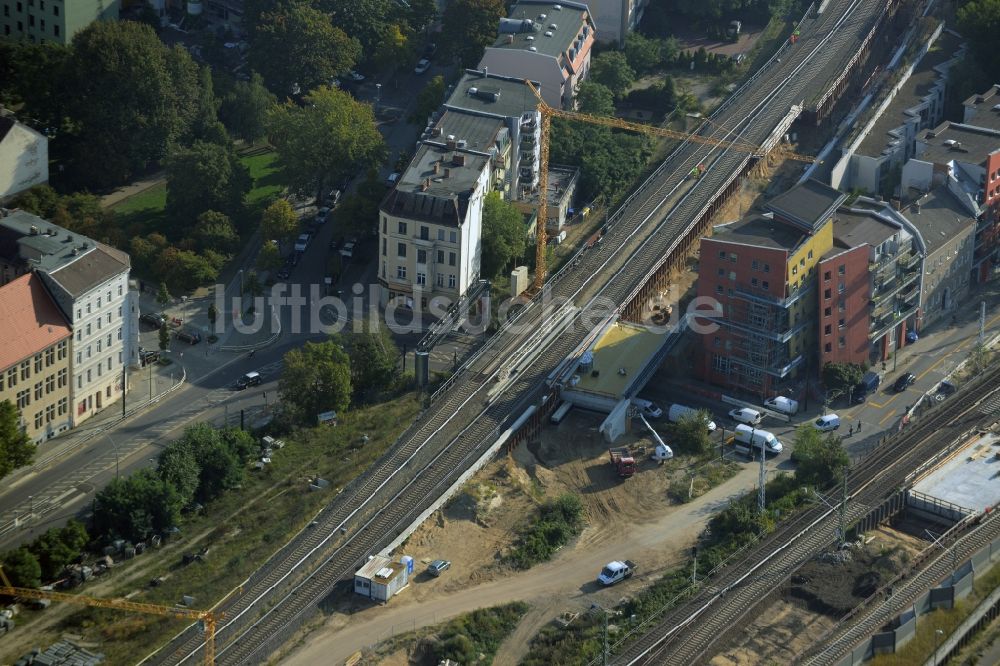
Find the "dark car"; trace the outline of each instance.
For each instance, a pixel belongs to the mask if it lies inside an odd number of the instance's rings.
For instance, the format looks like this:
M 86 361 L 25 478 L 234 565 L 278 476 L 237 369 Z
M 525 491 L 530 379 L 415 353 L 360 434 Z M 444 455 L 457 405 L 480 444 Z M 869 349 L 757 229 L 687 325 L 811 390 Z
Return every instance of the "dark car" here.
M 236 385 L 237 390 L 243 390 L 252 386 L 257 386 L 261 384 L 261 377 L 259 373 L 255 371 L 251 371 L 238 379 Z
M 146 350 L 140 347 L 139 352 L 139 358 L 142 365 L 144 366 L 157 361 L 159 358 L 159 352 L 154 350 Z
M 277 271 L 276 277 L 281 280 L 285 280 L 290 277 L 291 269 L 287 264 Z
M 895 382 L 893 386 L 894 391 L 898 393 L 903 391 L 916 382 L 916 376 L 912 373 L 903 373 Z
M 193 345 L 198 344 L 201 340 L 201 336 L 198 332 L 180 331 L 176 333 L 176 338 L 181 341 Z
M 161 328 L 166 321 L 165 317 L 161 314 L 157 313 L 144 313 L 139 318 L 141 322 L 153 328 L 157 329 Z

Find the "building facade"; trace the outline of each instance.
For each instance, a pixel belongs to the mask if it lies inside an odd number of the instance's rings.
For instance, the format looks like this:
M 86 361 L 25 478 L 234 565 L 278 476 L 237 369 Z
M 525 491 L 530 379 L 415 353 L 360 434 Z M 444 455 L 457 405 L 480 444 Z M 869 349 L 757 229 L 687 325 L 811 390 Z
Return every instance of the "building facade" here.
M 48 155 L 48 139 L 40 133 L 8 116 L 0 116 L 0 202 L 34 186 L 47 183 L 49 178 Z
M 439 317 L 468 290 L 479 277 L 482 235 L 482 210 L 484 197 L 490 191 L 491 157 L 490 153 L 470 150 L 465 143 L 449 135 L 443 143 L 427 140 L 420 145 L 412 161 L 380 206 L 379 235 L 379 276 L 381 305 L 416 309 Z
M 576 88 L 586 77 L 590 70 L 591 51 L 596 35 L 595 25 L 586 4 L 567 2 L 559 4 L 537 0 L 522 0 L 511 8 L 508 18 L 500 19 L 498 38 L 494 45 L 486 48 L 478 69 L 522 80 L 529 79 L 538 83 L 542 97 L 551 107 L 574 109 Z
M 597 37 L 600 42 L 615 42 L 620 46 L 624 44 L 627 35 L 638 27 L 649 0 L 589 0 L 587 4 L 593 14 L 597 27 Z
M 29 272 L 38 276 L 73 330 L 71 394 L 72 426 L 77 426 L 96 413 L 121 400 L 127 388 L 127 366 L 138 364 L 138 312 L 128 286 L 130 263 L 128 255 L 22 211 L 13 211 L 0 218 L 0 276 L 6 281 Z
M 0 349 L 0 401 L 8 400 L 18 408 L 21 426 L 34 442 L 41 442 L 72 427 L 70 378 L 71 370 L 71 331 L 68 323 L 49 295 L 39 275 L 25 274 L 0 287 L 0 318 L 4 323 L 3 345 Z
M 819 287 L 817 291 L 819 330 L 818 367 L 822 368 L 827 363 L 851 363 L 860 364 L 869 362 L 871 346 L 869 339 L 870 327 L 870 277 L 869 270 L 870 248 L 865 245 L 847 248 L 837 246 L 821 257 L 818 268 Z
M 25 40 L 35 43 L 55 42 L 61 44 L 68 44 L 76 33 L 82 30 L 95 20 L 119 20 L 120 0 L 2 0 L 0 19 L 0 29 L 4 38 L 16 40 Z

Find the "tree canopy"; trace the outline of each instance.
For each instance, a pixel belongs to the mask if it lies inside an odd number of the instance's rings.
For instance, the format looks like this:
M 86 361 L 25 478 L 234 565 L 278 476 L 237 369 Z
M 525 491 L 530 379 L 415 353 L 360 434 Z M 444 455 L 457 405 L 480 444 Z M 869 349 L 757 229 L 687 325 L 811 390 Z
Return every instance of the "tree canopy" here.
M 273 109 L 269 118 L 270 135 L 278 153 L 278 163 L 285 183 L 294 190 L 321 197 L 327 177 L 338 179 L 380 162 L 385 157 L 385 146 L 382 136 L 376 127 L 372 107 L 356 101 L 348 94 L 339 90 L 322 87 L 308 93 L 304 107 L 288 103 Z
M 996 47 L 997 36 L 1000 32 L 1000 0 L 967 0 L 958 10 L 957 16 L 959 28 L 962 34 L 969 42 L 972 51 L 981 68 L 985 71 L 995 73 L 1000 71 L 1000 54 Z
M 500 18 L 506 16 L 505 4 L 500 0 L 451 0 L 445 9 L 442 18 L 442 46 L 446 52 L 459 61 L 462 67 L 476 67 L 486 47 L 495 41 Z
M 607 87 L 618 98 L 622 97 L 635 80 L 636 76 L 634 71 L 623 53 L 616 51 L 605 51 L 592 58 L 590 79 Z
M 210 210 L 232 215 L 239 212 L 245 195 L 252 185 L 249 173 L 239 160 L 232 147 L 197 141 L 189 148 L 177 148 L 172 150 L 166 162 L 167 190 L 166 211 L 177 224 L 178 236 L 183 236 L 188 230 L 193 230 L 199 215 Z
M 307 0 L 281 0 L 257 13 L 247 12 L 249 52 L 249 63 L 254 70 L 260 73 L 269 88 L 281 97 L 292 94 L 296 84 L 303 91 L 327 84 L 335 76 L 354 67 L 362 53 L 360 42 L 332 23 L 330 15 L 311 6 Z
M 611 202 L 618 200 L 628 192 L 636 178 L 645 166 L 651 152 L 650 142 L 647 137 L 586 124 L 570 122 L 556 118 L 552 123 L 550 163 L 575 165 L 581 168 L 581 174 L 578 195 L 583 201 L 603 196 Z
M 352 385 L 356 394 L 364 400 L 372 399 L 392 386 L 399 374 L 400 354 L 386 326 L 378 325 L 377 330 L 355 334 L 350 337 L 351 355 Z
M 352 391 L 350 359 L 338 340 L 332 339 L 319 343 L 307 342 L 300 348 L 287 352 L 284 357 L 284 368 L 279 384 L 279 391 L 283 405 L 301 422 L 314 422 L 317 414 L 328 411 L 344 412 L 350 404 Z
M 576 98 L 579 110 L 585 113 L 602 116 L 613 116 L 615 111 L 614 100 L 614 95 L 608 87 L 602 84 L 591 81 L 585 81 L 578 85 Z
M 36 449 L 35 445 L 20 426 L 20 415 L 16 406 L 9 400 L 0 401 L 0 479 L 9 474 L 15 469 L 28 464 L 32 461 Z
M 850 460 L 842 445 L 840 437 L 832 433 L 821 433 L 810 422 L 798 426 L 792 459 L 797 465 L 795 476 L 800 483 L 820 488 L 824 488 L 842 482 L 844 469 L 849 465 Z
M 671 436 L 670 444 L 679 452 L 697 455 L 704 455 L 712 453 L 712 443 L 706 425 L 710 417 L 707 411 L 702 410 L 696 415 L 685 415 L 678 422 L 672 423 L 670 427 Z
M 218 115 L 232 135 L 252 144 L 266 136 L 266 122 L 269 111 L 276 103 L 276 99 L 265 86 L 263 78 L 254 71 L 249 81 L 236 81 L 231 90 L 223 99 Z
M 488 193 L 484 200 L 482 218 L 482 232 L 481 273 L 485 276 L 494 277 L 509 267 L 513 261 L 524 254 L 527 242 L 526 229 L 522 213 L 512 204 L 504 200 L 496 191 Z
M 290 238 L 296 234 L 299 227 L 298 218 L 290 203 L 285 199 L 276 199 L 263 212 L 260 225 L 262 237 L 266 240 L 282 240 Z
M 443 76 L 437 75 L 430 80 L 418 94 L 413 112 L 411 116 L 411 121 L 422 126 L 428 119 L 441 105 L 444 101 L 445 90 L 446 88 Z
M 848 363 L 834 363 L 828 362 L 823 366 L 822 373 L 822 377 L 824 385 L 828 390 L 845 396 L 850 390 L 860 382 L 864 374 L 864 368 L 860 365 Z

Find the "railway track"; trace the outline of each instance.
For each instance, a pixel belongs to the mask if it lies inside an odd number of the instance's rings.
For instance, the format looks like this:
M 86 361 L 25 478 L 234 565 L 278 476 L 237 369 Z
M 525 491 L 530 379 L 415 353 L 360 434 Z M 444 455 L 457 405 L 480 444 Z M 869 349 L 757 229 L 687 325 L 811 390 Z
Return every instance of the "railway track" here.
M 713 646 L 725 642 L 727 635 L 739 631 L 747 616 L 804 562 L 836 542 L 839 517 L 836 509 L 822 506 L 803 513 L 760 541 L 740 558 L 712 575 L 709 580 L 688 602 L 673 609 L 653 627 L 643 627 L 644 635 L 637 640 L 624 639 L 616 647 L 622 647 L 615 664 L 696 664 L 707 658 Z M 847 525 L 864 517 L 888 493 L 905 485 L 909 472 L 984 421 L 997 419 L 992 409 L 983 406 L 984 402 L 1000 395 L 1000 367 L 994 367 L 960 393 L 961 398 L 947 401 L 923 417 L 910 429 L 890 438 L 848 473 L 849 499 Z
M 430 504 L 471 462 L 480 456 L 511 419 L 542 395 L 546 375 L 589 335 L 594 323 L 627 302 L 650 273 L 676 249 L 718 192 L 744 169 L 752 157 L 721 148 L 683 142 L 607 222 L 607 231 L 598 247 L 582 251 L 548 282 L 546 289 L 483 346 L 435 396 L 430 408 L 402 435 L 394 447 L 315 518 L 316 525 L 301 532 L 214 610 L 225 613 L 216 635 L 218 663 L 256 663 L 262 661 L 297 629 L 331 588 Z M 841 0 L 823 16 L 802 21 L 800 43 L 785 49 L 699 129 L 701 135 L 727 140 L 762 143 L 808 85 L 810 68 L 823 68 L 830 55 L 851 45 L 836 29 L 838 17 L 858 22 L 859 1 Z M 157 663 L 192 663 L 200 657 L 203 644 L 198 628 L 191 626 L 148 660 Z M 545 330 L 552 320 L 564 314 L 565 303 L 583 304 L 569 327 L 556 336 Z M 696 182 L 685 179 L 693 166 L 708 163 L 709 171 Z M 497 379 L 513 372 L 513 379 L 503 393 L 491 395 Z

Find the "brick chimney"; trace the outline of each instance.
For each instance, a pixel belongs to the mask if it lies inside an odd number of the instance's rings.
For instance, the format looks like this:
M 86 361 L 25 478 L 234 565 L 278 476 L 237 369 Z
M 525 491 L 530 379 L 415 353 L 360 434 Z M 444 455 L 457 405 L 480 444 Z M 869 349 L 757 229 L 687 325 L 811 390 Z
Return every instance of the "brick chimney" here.
M 465 166 L 466 162 L 466 156 L 461 153 L 454 153 L 452 160 L 452 164 L 455 166 Z

